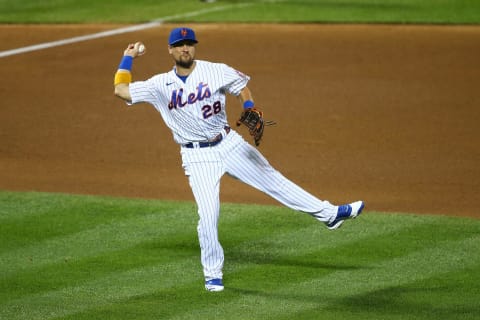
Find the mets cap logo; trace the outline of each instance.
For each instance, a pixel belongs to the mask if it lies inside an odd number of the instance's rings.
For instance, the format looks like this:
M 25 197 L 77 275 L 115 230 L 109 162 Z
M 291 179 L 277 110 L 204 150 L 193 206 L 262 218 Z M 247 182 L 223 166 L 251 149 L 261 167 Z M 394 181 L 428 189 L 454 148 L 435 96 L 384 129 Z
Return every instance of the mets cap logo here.
M 185 37 L 187 36 L 188 32 L 186 29 L 182 29 L 181 32 L 182 37 L 186 38 Z

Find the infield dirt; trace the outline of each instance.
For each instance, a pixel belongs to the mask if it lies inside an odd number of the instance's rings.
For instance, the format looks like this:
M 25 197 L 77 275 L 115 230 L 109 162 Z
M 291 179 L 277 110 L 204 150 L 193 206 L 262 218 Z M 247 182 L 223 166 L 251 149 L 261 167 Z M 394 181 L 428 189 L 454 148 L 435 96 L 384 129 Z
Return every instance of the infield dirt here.
M 267 128 L 260 150 L 279 171 L 317 196 L 338 204 L 363 198 L 369 211 L 428 213 L 479 217 L 480 165 L 480 109 L 478 89 L 480 82 L 480 26 L 304 25 L 188 24 L 196 29 L 199 42 L 196 58 L 227 63 L 252 77 L 249 86 L 266 118 L 275 120 L 279 124 Z M 149 52 L 134 62 L 134 79 L 144 79 L 173 67 L 165 45 L 169 30 L 177 25 L 170 25 L 1 58 L 0 159 L 0 190 L 26 190 L 165 199 L 193 200 L 180 160 L 179 149 L 158 113 L 151 106 L 144 104 L 129 108 L 113 94 L 113 76 L 126 46 L 129 42 L 144 41 Z M 0 51 L 117 28 L 111 25 L 80 25 L 30 26 L 2 25 L 0 29 Z M 222 181 L 222 201 L 267 204 L 277 204 L 268 197 L 226 176 Z M 242 108 L 233 97 L 228 99 L 229 122 L 233 126 Z M 237 130 L 250 140 L 243 127 Z

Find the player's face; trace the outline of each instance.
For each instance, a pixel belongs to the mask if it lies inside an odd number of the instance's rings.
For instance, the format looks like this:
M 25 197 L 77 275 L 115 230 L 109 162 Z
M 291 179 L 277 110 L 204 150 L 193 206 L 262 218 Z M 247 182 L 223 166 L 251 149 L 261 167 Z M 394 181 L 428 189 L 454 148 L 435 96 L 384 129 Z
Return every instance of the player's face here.
M 194 62 L 195 54 L 195 43 L 190 41 L 182 41 L 169 47 L 169 52 L 172 56 L 175 61 L 176 65 L 185 68 L 190 68 Z

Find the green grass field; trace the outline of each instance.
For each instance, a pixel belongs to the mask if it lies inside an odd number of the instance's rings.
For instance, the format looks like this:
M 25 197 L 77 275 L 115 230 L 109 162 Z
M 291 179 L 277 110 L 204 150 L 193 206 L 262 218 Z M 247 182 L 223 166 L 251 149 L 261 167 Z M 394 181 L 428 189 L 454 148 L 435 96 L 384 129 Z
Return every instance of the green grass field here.
M 474 219 L 366 212 L 337 231 L 331 231 L 309 216 L 276 206 L 223 205 L 220 232 L 226 256 L 225 273 L 225 292 L 209 293 L 204 290 L 196 234 L 197 218 L 194 203 L 64 195 L 60 194 L 0 192 L 0 319 L 303 319 L 478 319 L 480 312 L 479 296 L 480 288 L 480 221 Z
M 167 17 L 167 21 L 226 22 L 339 22 L 358 23 L 446 23 L 475 24 L 480 22 L 480 1 L 468 0 L 307 0 L 300 1 L 296 0 L 221 0 L 208 4 L 195 0 L 135 0 L 113 0 L 109 1 L 87 0 L 41 0 L 0 0 L 0 23 L 118 23 L 133 23 L 144 22 Z

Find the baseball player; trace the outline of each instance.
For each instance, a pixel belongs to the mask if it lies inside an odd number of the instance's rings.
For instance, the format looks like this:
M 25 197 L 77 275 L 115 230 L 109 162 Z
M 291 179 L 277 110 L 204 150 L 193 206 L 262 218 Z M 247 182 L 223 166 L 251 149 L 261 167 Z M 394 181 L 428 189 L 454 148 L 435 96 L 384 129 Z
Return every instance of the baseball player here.
M 364 207 L 363 200 L 344 205 L 336 206 L 327 201 L 321 200 L 302 189 L 273 168 L 260 152 L 229 126 L 225 105 L 227 93 L 238 98 L 243 108 L 237 125 L 245 125 L 253 137 L 255 145 L 259 144 L 268 121 L 264 121 L 262 112 L 256 109 L 252 94 L 247 86 L 250 77 L 225 64 L 205 61 L 195 59 L 197 40 L 194 30 L 183 27 L 172 29 L 168 41 L 168 51 L 174 62 L 173 70 L 155 75 L 147 80 L 132 82 L 131 72 L 133 59 L 145 53 L 145 46 L 139 42 L 127 46 L 114 79 L 115 95 L 126 101 L 128 105 L 144 102 L 151 104 L 161 115 L 166 125 L 171 129 L 174 141 L 179 145 L 183 168 L 188 180 L 198 208 L 199 221 L 197 229 L 206 290 L 211 291 L 220 291 L 224 290 L 223 277 L 224 253 L 218 237 L 218 225 L 220 210 L 219 194 L 221 176 L 227 174 L 269 195 L 287 207 L 306 213 L 325 224 L 328 229 L 337 229 L 346 219 L 358 217 Z

